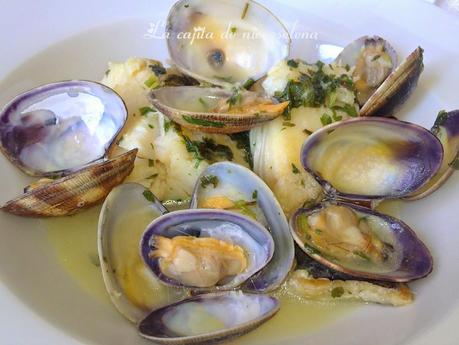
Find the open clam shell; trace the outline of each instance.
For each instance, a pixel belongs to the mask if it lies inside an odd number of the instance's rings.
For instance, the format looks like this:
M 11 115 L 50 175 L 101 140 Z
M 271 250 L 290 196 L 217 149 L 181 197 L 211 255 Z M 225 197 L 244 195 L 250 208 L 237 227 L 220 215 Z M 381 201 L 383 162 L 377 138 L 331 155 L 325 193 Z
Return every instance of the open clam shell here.
M 319 262 L 335 270 L 357 277 L 375 280 L 398 282 L 406 282 L 424 277 L 432 271 L 433 261 L 429 251 L 408 225 L 397 219 L 354 204 L 331 201 L 306 209 L 299 209 L 291 219 L 290 225 L 294 239 L 304 252 Z M 356 215 L 357 225 L 344 225 L 348 214 L 342 217 L 336 212 L 327 215 L 326 222 L 314 223 L 321 224 L 321 228 L 311 226 L 310 218 L 332 205 L 339 206 L 351 211 Z M 360 227 L 361 222 L 365 222 L 367 226 L 367 232 L 356 231 L 356 226 Z M 337 227 L 333 230 L 327 230 L 324 226 Z M 361 250 L 359 241 L 364 241 L 363 245 L 365 249 Z
M 115 187 L 106 198 L 100 213 L 97 238 L 98 242 L 98 251 L 104 283 L 111 300 L 119 312 L 132 322 L 136 323 L 145 317 L 152 310 L 174 302 L 185 296 L 182 291 L 165 286 L 157 279 L 144 264 L 138 250 L 138 244 L 145 228 L 151 221 L 168 212 L 151 192 L 141 185 L 134 183 L 126 183 Z
M 370 97 L 395 69 L 397 65 L 397 54 L 392 46 L 385 40 L 378 36 L 363 36 L 346 46 L 334 61 L 342 65 L 355 66 L 354 73 L 356 79 L 356 84 L 357 98 L 361 106 L 365 104 Z
M 160 280 L 169 285 L 179 287 L 187 287 L 200 292 L 205 292 L 219 290 L 230 290 L 239 286 L 267 265 L 273 256 L 274 248 L 273 239 L 267 230 L 260 224 L 244 216 L 231 212 L 219 210 L 192 210 L 178 211 L 164 215 L 151 223 L 147 228 L 142 238 L 140 247 L 141 255 L 147 265 Z M 162 271 L 162 257 L 151 256 L 152 250 L 158 249 L 158 237 L 173 239 L 178 236 L 189 236 L 200 239 L 211 238 L 231 245 L 235 245 L 243 249 L 247 261 L 247 265 L 242 272 L 233 276 L 226 277 L 213 286 L 187 286 L 178 280 L 173 278 Z M 181 272 L 181 265 L 176 269 Z M 183 272 L 188 272 L 184 267 Z
M 255 93 L 247 91 L 238 91 L 234 92 L 218 88 L 185 87 L 167 87 L 154 90 L 150 93 L 150 102 L 162 113 L 178 124 L 196 130 L 213 133 L 234 133 L 248 130 L 255 126 L 271 120 L 281 115 L 288 103 L 275 104 L 278 102 Z
M 112 159 L 92 164 L 80 170 L 53 181 L 28 190 L 27 192 L 15 199 L 9 201 L 1 207 L 2 210 L 16 215 L 30 217 L 40 217 L 63 216 L 70 215 L 92 206 L 102 201 L 114 187 L 120 184 L 129 175 L 133 168 L 137 152 L 137 148 Z
M 230 86 L 251 79 L 257 80 L 265 74 L 270 68 L 289 55 L 290 39 L 288 32 L 281 22 L 267 9 L 254 1 L 238 0 L 183 0 L 177 2 L 172 8 L 168 16 L 166 33 L 169 54 L 174 62 L 181 71 L 199 80 L 222 86 Z
M 444 152 L 444 156 L 441 167 L 436 175 L 423 187 L 412 194 L 404 198 L 406 200 L 417 200 L 428 196 L 442 186 L 454 172 L 459 169 L 459 110 L 453 110 L 455 111 L 447 112 L 443 111 L 439 113 L 434 125 L 431 130 L 439 139 L 443 146 Z
M 285 280 L 293 265 L 294 257 L 294 245 L 289 230 L 288 222 L 279 203 L 270 189 L 258 176 L 248 169 L 239 165 L 228 162 L 214 163 L 206 169 L 199 178 L 194 190 L 191 204 L 191 208 L 225 208 L 233 212 L 237 212 L 255 219 L 266 227 L 270 232 L 274 241 L 275 249 L 273 257 L 267 266 L 243 285 L 244 291 L 261 292 L 269 292 L 279 287 Z
M 423 61 L 423 49 L 419 46 L 399 65 L 371 95 L 359 111 L 359 116 L 392 116 L 399 106 L 401 106 L 409 97 L 416 87 L 420 76 L 424 68 Z
M 331 198 L 339 198 L 357 200 L 373 200 L 399 198 L 409 195 L 419 189 L 433 177 L 439 169 L 443 158 L 443 149 L 439 140 L 429 131 L 417 125 L 388 118 L 358 118 L 327 126 L 311 135 L 303 145 L 301 155 L 303 167 L 316 178 Z
M 52 83 L 38 87 L 17 96 L 5 106 L 0 115 L 0 149 L 10 161 L 27 174 L 35 176 L 61 176 L 78 169 L 87 164 L 103 157 L 123 126 L 127 118 L 127 111 L 124 102 L 116 92 L 104 85 L 89 81 L 74 80 Z
M 140 322 L 138 327 L 141 336 L 160 344 L 175 344 L 179 345 L 194 344 L 211 344 L 236 338 L 256 328 L 274 316 L 279 309 L 279 303 L 276 298 L 258 294 L 250 294 L 232 291 L 200 295 L 193 297 L 154 311 L 146 318 Z

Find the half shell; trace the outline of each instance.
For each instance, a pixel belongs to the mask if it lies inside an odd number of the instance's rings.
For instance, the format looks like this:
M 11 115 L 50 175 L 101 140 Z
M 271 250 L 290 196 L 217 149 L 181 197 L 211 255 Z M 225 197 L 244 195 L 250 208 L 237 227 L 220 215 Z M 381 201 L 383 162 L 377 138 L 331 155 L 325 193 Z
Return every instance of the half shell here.
M 267 9 L 254 1 L 238 0 L 183 0 L 177 2 L 172 8 L 168 16 L 166 33 L 169 52 L 170 57 L 181 71 L 199 80 L 222 86 L 230 86 L 251 79 L 257 80 L 263 76 L 270 68 L 289 55 L 290 39 L 288 32 L 281 22 Z
M 278 104 L 277 101 L 261 96 L 256 93 L 247 91 L 230 91 L 218 88 L 184 87 L 167 87 L 154 90 L 150 93 L 150 101 L 159 111 L 175 122 L 190 129 L 213 133 L 233 133 L 246 131 L 255 126 L 271 120 L 281 115 L 287 106 L 288 102 Z
M 443 157 L 443 149 L 441 143 L 431 132 L 417 125 L 388 118 L 358 118 L 327 126 L 311 135 L 303 145 L 301 156 L 303 166 L 324 188 L 329 197 L 357 200 L 371 200 L 399 198 L 409 195 L 420 188 L 436 174 L 440 167 Z
M 299 209 L 292 218 L 290 223 L 294 239 L 303 251 L 319 262 L 335 270 L 354 276 L 367 279 L 397 282 L 406 282 L 424 277 L 432 271 L 433 261 L 428 249 L 417 237 L 408 225 L 397 219 L 354 204 L 331 201 L 306 209 Z M 349 225 L 335 212 L 326 216 L 326 223 L 321 222 L 321 227 L 312 228 L 310 218 L 331 207 L 331 205 L 342 207 L 356 215 L 357 225 Z M 362 221 L 366 224 L 366 231 L 358 230 Z M 324 226 L 333 226 L 337 228 L 333 230 L 324 229 Z
M 153 309 L 175 302 L 186 295 L 179 290 L 165 286 L 153 275 L 143 262 L 138 250 L 138 246 L 145 227 L 153 220 L 166 213 L 167 211 L 151 192 L 141 185 L 133 183 L 126 183 L 114 188 L 107 197 L 101 209 L 98 228 L 98 251 L 104 283 L 111 300 L 119 312 L 132 322 L 137 323 L 142 319 Z
M 19 197 L 8 202 L 0 208 L 3 210 L 16 215 L 30 217 L 40 217 L 63 216 L 70 215 L 92 206 L 102 201 L 114 187 L 120 184 L 129 175 L 133 168 L 137 152 L 137 148 L 112 159 L 92 164 L 80 170 L 53 181 L 28 190 L 27 192 Z
M 171 305 L 154 311 L 138 325 L 140 335 L 159 344 L 211 344 L 236 338 L 256 328 L 271 318 L 279 309 L 279 301 L 273 297 L 256 294 L 248 294 L 240 292 L 223 292 L 211 294 L 199 295 Z
M 27 174 L 35 176 L 62 176 L 104 156 L 123 126 L 127 118 L 127 111 L 124 102 L 116 92 L 104 85 L 89 81 L 74 80 L 53 83 L 38 87 L 17 96 L 5 106 L 0 115 L 0 149 L 10 161 Z

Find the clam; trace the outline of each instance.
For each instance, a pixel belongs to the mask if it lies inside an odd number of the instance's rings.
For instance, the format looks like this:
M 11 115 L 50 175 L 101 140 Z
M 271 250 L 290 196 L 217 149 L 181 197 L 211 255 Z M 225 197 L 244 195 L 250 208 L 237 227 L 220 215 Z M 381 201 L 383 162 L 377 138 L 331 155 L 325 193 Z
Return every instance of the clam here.
M 98 162 L 87 166 L 64 177 L 54 180 L 48 180 L 26 189 L 24 194 L 14 199 L 9 201 L 1 207 L 2 210 L 19 216 L 36 217 L 67 216 L 88 208 L 102 201 L 114 187 L 121 183 L 129 175 L 133 168 L 137 152 L 137 148 L 114 158 Z
M 455 110 L 450 112 L 441 111 L 438 115 L 434 125 L 430 131 L 436 135 L 443 145 L 444 152 L 444 156 L 442 164 L 437 174 L 425 185 L 420 189 L 416 191 L 412 194 L 404 198 L 406 200 L 416 200 L 428 196 L 442 186 L 459 166 L 459 161 L 458 157 L 459 151 L 459 110 Z
M 319 262 L 335 270 L 354 276 L 367 279 L 397 282 L 406 282 L 424 277 L 432 271 L 432 258 L 427 248 L 408 225 L 397 219 L 351 203 L 333 201 L 322 203 L 314 207 L 298 210 L 291 219 L 292 232 L 297 243 L 303 251 Z
M 424 68 L 423 61 L 423 49 L 418 47 L 393 71 L 364 104 L 360 110 L 359 116 L 385 116 L 389 117 L 393 115 L 398 108 L 407 100 L 416 87 L 420 76 Z
M 151 310 L 177 301 L 185 296 L 185 292 L 167 287 L 161 283 L 157 279 L 144 264 L 138 250 L 138 244 L 145 228 L 151 221 L 168 212 L 149 190 L 141 185 L 133 183 L 125 183 L 114 188 L 106 199 L 100 213 L 98 229 L 98 250 L 102 274 L 107 291 L 113 303 L 119 312 L 132 322 L 136 323 L 148 315 Z
M 194 210 L 175 211 L 158 218 L 149 225 L 141 240 L 141 255 L 146 264 L 159 279 L 166 284 L 177 287 L 187 287 L 195 291 L 204 292 L 220 290 L 231 290 L 241 285 L 268 264 L 273 255 L 274 249 L 273 239 L 267 230 L 260 224 L 247 217 L 231 212 L 220 210 Z
M 206 344 L 226 341 L 244 334 L 256 328 L 274 316 L 279 309 L 279 301 L 271 296 L 230 291 L 195 296 L 163 308 L 154 311 L 139 324 L 140 335 L 159 344 Z
M 269 292 L 279 287 L 285 280 L 293 265 L 294 255 L 294 245 L 290 234 L 287 220 L 280 205 L 270 189 L 260 178 L 247 168 L 228 162 L 212 164 L 202 173 L 195 187 L 191 204 L 191 208 L 206 208 L 223 209 L 244 215 L 256 220 L 268 229 L 273 237 L 275 248 L 273 258 L 261 272 L 246 282 L 243 287 L 244 291 L 261 292 Z
M 170 11 L 167 23 L 166 35 L 170 57 L 179 70 L 185 74 L 206 83 L 224 87 L 224 89 L 209 87 L 184 87 L 156 89 L 151 92 L 150 100 L 154 106 L 173 121 L 191 129 L 215 133 L 234 133 L 248 130 L 257 125 L 275 118 L 283 113 L 288 103 L 280 103 L 263 95 L 244 90 L 263 76 L 273 66 L 289 55 L 290 38 L 286 29 L 272 13 L 262 6 L 252 1 L 196 0 L 188 1 L 183 0 L 176 3 Z
M 196 79 L 216 85 L 230 87 L 237 83 L 241 84 L 250 79 L 256 80 L 262 77 L 275 64 L 289 55 L 290 39 L 287 29 L 269 10 L 256 2 L 243 0 L 230 1 L 218 0 L 180 0 L 170 10 L 167 22 L 166 36 L 170 56 L 173 61 L 182 72 Z
M 34 176 L 48 177 L 37 182 L 26 188 L 23 195 L 6 203 L 2 209 L 13 214 L 32 217 L 62 216 L 70 215 L 95 204 L 104 199 L 113 187 L 121 183 L 132 171 L 137 150 L 133 150 L 112 159 L 106 159 L 107 153 L 127 119 L 127 108 L 120 96 L 111 89 L 101 84 L 89 81 L 73 80 L 53 83 L 38 87 L 17 96 L 6 105 L 0 115 L 0 149 L 11 162 L 25 173 Z M 54 181 L 49 178 L 61 177 Z
M 278 103 L 274 100 L 253 92 L 240 90 L 229 91 L 224 89 L 183 86 L 181 87 L 167 87 L 155 90 L 150 93 L 150 101 L 160 112 L 169 117 L 172 121 L 189 128 L 205 132 L 218 133 L 234 133 L 248 130 L 255 126 L 280 116 L 287 106 L 289 102 Z
M 47 84 L 33 89 L 17 96 L 6 105 L 0 115 L 0 148 L 7 158 L 16 166 L 26 173 L 33 176 L 61 176 L 79 169 L 86 164 L 102 159 L 125 123 L 127 116 L 127 112 L 124 102 L 113 90 L 101 84 L 89 81 L 73 80 Z
M 360 116 L 392 116 L 398 107 L 403 104 L 413 91 L 423 70 L 423 49 L 419 47 L 416 49 L 397 67 L 397 56 L 394 49 L 387 41 L 380 37 L 376 36 L 372 37 L 365 36 L 356 40 L 344 48 L 335 61 L 340 64 L 346 64 L 350 66 L 355 66 L 354 73 L 357 98 L 361 107 L 360 112 Z
M 370 202 L 370 207 L 377 201 L 387 199 L 402 198 L 423 187 L 439 170 L 443 156 L 443 149 L 439 140 L 429 131 L 416 125 L 387 118 L 358 118 L 327 126 L 310 136 L 303 146 L 301 156 L 303 167 L 323 186 L 326 196 L 321 204 L 297 210 L 290 223 L 292 233 L 297 244 L 309 255 L 330 268 L 359 277 L 378 280 L 405 282 L 426 276 L 432 270 L 432 259 L 428 250 L 409 227 L 400 220 L 373 211 L 365 201 Z
M 376 90 L 394 70 L 397 65 L 397 55 L 394 48 L 388 42 L 382 38 L 377 36 L 364 36 L 348 44 L 338 56 L 335 61 L 343 65 L 354 66 L 355 87 L 358 101 L 361 106 L 365 104 L 370 97 Z

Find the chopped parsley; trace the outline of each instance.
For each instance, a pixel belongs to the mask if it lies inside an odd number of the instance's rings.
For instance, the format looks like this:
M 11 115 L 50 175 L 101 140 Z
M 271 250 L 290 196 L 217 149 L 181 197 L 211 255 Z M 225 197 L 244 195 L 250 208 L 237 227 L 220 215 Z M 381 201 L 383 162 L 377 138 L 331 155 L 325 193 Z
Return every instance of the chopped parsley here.
M 297 126 L 295 124 L 288 121 L 284 121 L 282 124 L 282 126 L 289 127 L 293 127 Z
M 304 128 L 303 133 L 307 135 L 312 135 L 313 132 L 307 129 L 305 129 Z
M 110 69 L 107 69 L 105 73 L 105 76 L 108 76 L 110 73 Z
M 149 190 L 146 190 L 142 193 L 146 200 L 150 201 L 151 202 L 155 202 L 156 199 L 153 193 Z
M 185 115 L 181 117 L 187 122 L 191 124 L 192 124 L 205 127 L 213 127 L 220 128 L 225 127 L 225 123 L 214 121 L 199 118 L 191 116 Z
M 154 129 L 154 126 L 150 124 L 148 124 L 148 126 L 150 129 Z
M 153 167 L 154 165 L 154 160 L 152 159 L 148 159 L 148 165 L 149 167 Z
M 139 109 L 140 114 L 141 116 L 145 116 L 147 114 L 151 112 L 152 112 L 156 111 L 152 108 L 147 106 L 148 107 L 143 107 Z
M 372 58 L 372 61 L 376 61 L 377 60 L 382 56 L 378 54 L 376 55 Z
M 291 166 L 292 166 L 292 170 L 293 174 L 298 174 L 300 173 L 299 169 L 295 166 L 296 165 L 292 163 Z
M 337 298 L 341 297 L 344 293 L 345 292 L 343 287 L 334 287 L 331 291 L 331 295 L 333 298 Z
M 170 129 L 172 125 L 172 121 L 169 121 L 165 120 L 164 123 L 164 129 L 165 133 L 169 133 L 168 132 Z
M 251 88 L 255 83 L 254 79 L 250 78 L 247 80 L 246 80 L 242 86 L 243 88 L 247 89 L 247 90 Z
M 329 114 L 324 113 L 321 117 L 320 119 L 323 126 L 325 126 L 331 124 L 333 121 Z
M 244 155 L 244 160 L 249 164 L 250 168 L 253 168 L 253 157 L 250 148 L 250 144 L 249 131 L 245 131 L 247 132 L 244 132 L 229 134 L 229 136 L 232 140 L 236 142 L 236 145 L 238 149 L 243 151 Z
M 357 117 L 358 115 L 356 108 L 352 105 L 348 104 L 343 105 L 345 106 L 333 106 L 332 109 L 335 110 L 339 110 L 344 112 L 350 116 L 351 117 Z
M 189 7 L 189 4 L 185 4 L 184 7 L 187 8 Z
M 150 175 L 152 176 L 147 177 L 147 179 L 154 179 L 155 178 L 160 174 L 156 173 L 154 174 Z
M 234 106 L 241 104 L 242 100 L 242 94 L 238 88 L 233 88 L 233 92 L 226 102 L 229 106 L 230 109 Z
M 215 188 L 218 186 L 219 182 L 219 180 L 217 176 L 213 175 L 204 175 L 206 176 L 202 176 L 200 180 L 201 182 L 200 184 L 202 188 L 206 188 L 207 186 L 212 185 L 214 189 Z
M 312 71 L 308 73 L 300 73 L 299 80 L 289 80 L 286 86 L 282 92 L 276 92 L 274 96 L 279 102 L 289 101 L 289 105 L 284 112 L 284 118 L 289 121 L 291 109 L 303 106 L 314 107 L 319 107 L 325 104 L 333 106 L 336 101 L 336 90 L 340 87 L 344 87 L 348 89 L 354 90 L 354 84 L 352 78 L 345 74 L 338 76 L 327 74 L 323 71 L 324 62 L 316 62 L 317 71 Z M 290 60 L 286 63 L 290 66 L 295 66 L 299 63 L 294 60 Z M 347 111 L 354 113 L 356 110 L 351 111 L 350 109 L 346 108 Z
M 231 30 L 231 33 L 235 34 L 237 32 L 237 28 L 235 27 L 231 27 L 230 32 Z
M 257 200 L 258 196 L 258 191 L 256 190 L 254 190 L 252 194 L 252 199 Z
M 184 135 L 182 135 L 185 142 L 185 146 L 188 152 L 193 154 L 193 158 L 197 161 L 195 167 L 197 168 L 202 160 L 205 160 L 209 162 L 214 162 L 222 160 L 232 161 L 234 157 L 232 150 L 228 146 L 220 144 L 215 143 L 214 139 L 205 138 L 201 141 L 194 141 Z

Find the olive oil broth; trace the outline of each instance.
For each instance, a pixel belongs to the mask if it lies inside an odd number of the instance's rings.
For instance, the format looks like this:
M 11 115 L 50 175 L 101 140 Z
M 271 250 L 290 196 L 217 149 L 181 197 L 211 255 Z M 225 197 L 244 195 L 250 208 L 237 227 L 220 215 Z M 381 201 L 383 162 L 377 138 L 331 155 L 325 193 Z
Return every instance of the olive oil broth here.
M 95 297 L 102 303 L 111 303 L 103 282 L 97 250 L 97 232 L 98 220 L 101 207 L 97 206 L 74 216 L 48 219 L 42 221 L 46 228 L 49 241 L 54 250 L 57 259 L 68 274 L 83 290 Z M 286 290 L 282 289 L 275 293 L 281 303 L 280 311 L 269 321 L 256 330 L 241 338 L 231 342 L 233 344 L 253 344 L 260 343 L 267 339 L 278 341 L 306 334 L 330 324 L 359 307 L 359 303 L 340 302 L 326 303 L 322 302 L 306 301 L 291 295 Z M 394 201 L 382 203 L 378 209 L 394 216 L 398 216 L 399 203 Z M 132 245 L 132 255 L 137 255 L 138 246 Z M 177 296 L 160 296 L 164 298 L 177 298 Z M 147 223 L 147 219 L 141 219 L 141 223 Z M 133 236 L 140 237 L 140 233 L 134 233 Z M 139 281 L 139 286 L 145 286 L 143 282 Z

